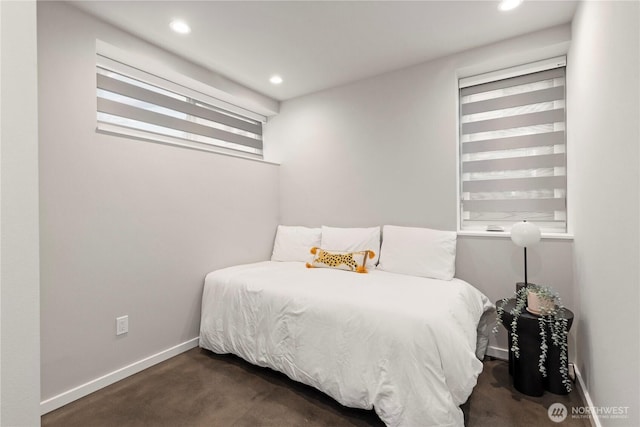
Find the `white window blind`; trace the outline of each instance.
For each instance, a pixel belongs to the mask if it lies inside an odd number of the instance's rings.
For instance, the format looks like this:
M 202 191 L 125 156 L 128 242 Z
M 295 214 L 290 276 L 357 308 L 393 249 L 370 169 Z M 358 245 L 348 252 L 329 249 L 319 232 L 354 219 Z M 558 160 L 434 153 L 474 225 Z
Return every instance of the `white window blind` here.
M 156 76 L 150 73 L 124 65 L 98 55 L 99 62 L 96 68 L 97 90 L 97 113 L 98 129 L 115 134 L 201 149 L 208 151 L 212 148 L 237 151 L 262 156 L 262 121 L 256 118 L 256 113 L 242 115 L 242 109 L 230 105 L 224 109 L 226 103 Z
M 515 222 L 523 220 L 534 221 L 544 232 L 565 233 L 567 228 L 566 199 L 565 75 L 565 67 L 560 67 L 547 70 L 460 88 L 460 188 L 461 230 L 486 230 L 489 225 L 497 225 L 508 229 Z

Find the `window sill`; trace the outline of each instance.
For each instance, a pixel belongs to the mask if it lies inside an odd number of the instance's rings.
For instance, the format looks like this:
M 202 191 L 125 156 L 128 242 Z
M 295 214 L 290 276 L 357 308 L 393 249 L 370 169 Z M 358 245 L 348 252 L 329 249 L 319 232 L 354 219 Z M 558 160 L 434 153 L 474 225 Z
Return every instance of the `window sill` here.
M 145 132 L 129 128 L 123 128 L 104 123 L 97 123 L 96 132 L 101 134 L 119 137 L 129 138 L 135 140 L 139 140 L 166 145 L 184 148 L 199 151 L 217 154 L 225 156 L 238 158 L 256 162 L 280 166 L 280 164 L 275 162 L 266 160 L 257 155 L 252 154 L 216 146 L 212 145 L 208 146 L 204 144 L 199 144 L 194 142 L 186 141 L 163 135 L 157 135 L 151 139 Z
M 484 237 L 511 238 L 510 232 L 500 232 L 476 231 L 460 231 L 460 230 L 456 232 L 458 236 Z M 542 233 L 541 237 L 545 240 L 573 240 L 574 238 L 573 234 L 565 233 Z

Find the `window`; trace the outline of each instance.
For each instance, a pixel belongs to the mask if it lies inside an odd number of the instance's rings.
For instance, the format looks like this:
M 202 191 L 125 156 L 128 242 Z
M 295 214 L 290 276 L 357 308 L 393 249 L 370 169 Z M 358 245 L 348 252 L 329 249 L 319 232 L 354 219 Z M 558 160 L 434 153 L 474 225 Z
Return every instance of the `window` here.
M 97 113 L 98 129 L 110 133 L 211 151 L 226 150 L 262 157 L 262 124 L 266 118 L 228 103 L 141 70 L 110 59 L 99 54 L 96 68 L 97 90 Z
M 514 222 L 529 220 L 536 223 L 544 232 L 563 233 L 567 232 L 566 182 L 565 86 L 564 57 L 533 64 L 535 73 L 509 70 L 499 78 L 493 74 L 459 80 L 460 133 L 459 137 L 460 177 L 460 229 L 481 231 L 490 226 L 498 226 L 508 229 Z

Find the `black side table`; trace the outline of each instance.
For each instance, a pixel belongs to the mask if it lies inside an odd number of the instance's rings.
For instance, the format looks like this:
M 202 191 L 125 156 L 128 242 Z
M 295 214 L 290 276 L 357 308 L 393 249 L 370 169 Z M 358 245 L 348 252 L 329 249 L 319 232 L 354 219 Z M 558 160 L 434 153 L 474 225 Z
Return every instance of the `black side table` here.
M 516 306 L 516 298 L 510 298 L 503 307 L 502 323 L 508 333 L 509 359 L 509 372 L 513 379 L 515 388 L 524 394 L 531 396 L 542 396 L 545 390 L 555 394 L 568 394 L 560 373 L 561 362 L 560 357 L 560 347 L 555 345 L 551 341 L 551 329 L 547 326 L 547 335 L 548 341 L 547 356 L 545 364 L 547 377 L 543 377 L 538 366 L 541 350 L 540 327 L 538 321 L 539 317 L 523 309 L 517 321 L 519 351 L 520 357 L 516 358 L 511 350 L 512 344 L 511 324 L 514 318 L 511 312 Z M 572 312 L 565 307 L 563 317 L 567 319 L 568 331 L 571 327 L 574 316 Z M 502 306 L 502 301 L 498 301 L 495 306 Z

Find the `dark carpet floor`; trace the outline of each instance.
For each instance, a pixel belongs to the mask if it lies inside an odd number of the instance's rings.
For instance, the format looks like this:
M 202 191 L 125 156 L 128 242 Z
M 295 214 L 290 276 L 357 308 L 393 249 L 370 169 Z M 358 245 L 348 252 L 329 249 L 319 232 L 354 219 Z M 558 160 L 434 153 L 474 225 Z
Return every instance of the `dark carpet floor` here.
M 200 426 L 215 427 L 270 426 L 384 426 L 374 412 L 344 407 L 317 390 L 290 380 L 285 376 L 269 369 L 255 367 L 232 355 L 217 355 L 201 349 L 195 348 L 43 416 L 42 426 L 86 427 L 119 426 L 151 426 L 184 427 Z M 549 393 L 537 398 L 526 396 L 513 389 L 508 372 L 508 364 L 502 360 L 484 361 L 484 369 L 470 398 L 463 406 L 466 426 L 590 426 L 587 420 L 569 417 L 559 425 L 548 418 L 547 409 L 552 403 L 561 402 L 568 408 L 583 405 L 576 390 L 566 397 Z

